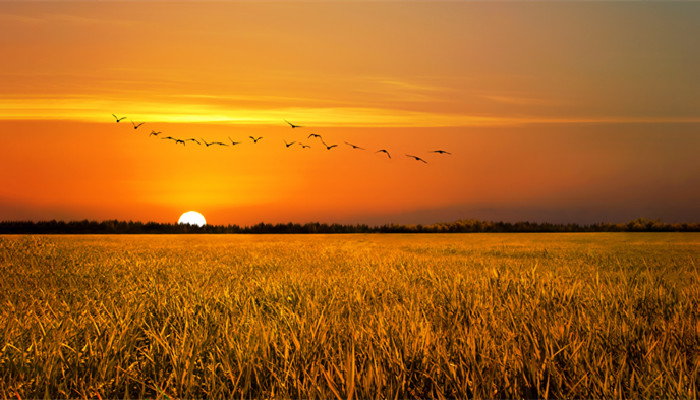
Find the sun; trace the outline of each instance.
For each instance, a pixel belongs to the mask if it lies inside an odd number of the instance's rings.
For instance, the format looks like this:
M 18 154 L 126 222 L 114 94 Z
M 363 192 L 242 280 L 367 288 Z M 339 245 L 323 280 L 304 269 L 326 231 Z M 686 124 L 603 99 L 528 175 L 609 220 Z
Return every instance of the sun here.
M 181 215 L 178 221 L 178 224 L 185 224 L 196 225 L 200 227 L 206 225 L 206 220 L 203 215 L 197 212 L 193 211 L 188 211 Z

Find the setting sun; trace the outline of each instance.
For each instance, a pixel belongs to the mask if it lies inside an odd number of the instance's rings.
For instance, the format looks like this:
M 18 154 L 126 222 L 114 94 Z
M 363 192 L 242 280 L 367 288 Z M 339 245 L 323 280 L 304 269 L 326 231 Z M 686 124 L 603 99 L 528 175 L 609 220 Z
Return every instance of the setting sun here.
M 197 212 L 193 211 L 189 211 L 183 214 L 182 214 L 178 221 L 178 224 L 185 224 L 196 225 L 200 227 L 206 225 L 206 221 L 205 217 L 201 214 Z

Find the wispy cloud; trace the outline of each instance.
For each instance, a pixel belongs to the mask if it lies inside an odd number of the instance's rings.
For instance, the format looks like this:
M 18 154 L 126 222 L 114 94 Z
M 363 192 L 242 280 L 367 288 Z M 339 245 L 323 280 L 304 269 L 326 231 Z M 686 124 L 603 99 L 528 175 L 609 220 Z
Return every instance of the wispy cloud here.
M 334 106 L 322 107 L 250 107 L 232 106 L 209 101 L 211 96 L 182 95 L 182 101 L 163 102 L 153 101 L 131 101 L 123 99 L 107 99 L 76 95 L 55 97 L 36 96 L 30 97 L 0 98 L 0 119 L 31 120 L 76 120 L 90 122 L 105 122 L 111 119 L 110 114 L 115 113 L 135 119 L 156 122 L 185 123 L 275 125 L 284 119 L 291 119 L 315 126 L 384 127 L 455 127 L 478 126 L 502 126 L 532 124 L 636 123 L 700 123 L 700 117 L 652 117 L 618 116 L 538 116 L 476 115 L 461 113 L 426 112 L 382 107 Z
M 131 25 L 137 25 L 138 21 L 132 20 L 119 19 L 104 17 L 90 17 L 61 13 L 55 13 L 45 12 L 47 13 L 29 14 L 0 13 L 0 21 L 27 24 L 38 24 L 53 23 L 64 24 L 87 25 L 97 25 L 101 26 L 108 25 L 118 25 L 122 26 Z M 6 0 L 0 0 L 0 3 L 9 2 Z M 17 3 L 22 3 L 27 2 L 23 0 Z
M 552 104 L 553 102 L 549 100 L 538 98 L 522 96 L 508 95 L 482 95 L 478 97 L 488 100 L 499 103 L 511 104 L 520 105 L 537 105 Z

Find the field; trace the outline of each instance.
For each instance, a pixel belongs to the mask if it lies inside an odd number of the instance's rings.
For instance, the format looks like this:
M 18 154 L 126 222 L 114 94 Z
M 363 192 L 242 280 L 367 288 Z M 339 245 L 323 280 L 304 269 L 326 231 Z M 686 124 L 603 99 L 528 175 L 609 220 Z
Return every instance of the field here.
M 329 235 L 217 235 L 1 237 L 0 244 L 0 397 L 125 398 L 354 398 L 698 398 L 700 379 L 700 233 L 577 233 L 573 234 Z

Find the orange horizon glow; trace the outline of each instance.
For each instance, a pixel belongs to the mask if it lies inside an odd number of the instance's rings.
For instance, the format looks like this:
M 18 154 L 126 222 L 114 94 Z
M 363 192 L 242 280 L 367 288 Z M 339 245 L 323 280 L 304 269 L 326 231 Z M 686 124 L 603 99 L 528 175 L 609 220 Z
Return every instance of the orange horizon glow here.
M 700 166 L 696 154 L 700 144 L 700 84 L 696 78 L 700 57 L 694 38 L 700 36 L 700 6 L 692 3 L 392 2 L 132 2 L 47 2 L 0 2 L 0 51 L 5 56 L 0 71 L 0 168 L 4 171 L 0 187 L 0 220 L 109 219 L 173 222 L 186 210 L 198 209 L 211 224 L 254 224 L 260 222 L 431 223 L 466 218 L 555 222 L 620 222 L 639 217 L 676 222 L 698 222 L 700 197 Z M 148 135 L 152 128 L 171 136 L 243 141 L 234 148 L 183 147 Z M 327 150 L 306 136 L 317 132 L 337 148 Z M 284 140 L 308 143 L 312 148 L 284 147 Z M 405 154 L 422 156 L 429 163 L 416 162 Z M 392 160 L 375 151 L 385 148 L 392 152 Z M 117 125 L 110 114 L 129 117 Z M 449 150 L 452 156 L 429 153 L 437 149 Z M 291 130 L 284 119 L 305 127 Z M 130 120 L 146 123 L 136 131 Z M 252 145 L 249 135 L 265 137 Z M 367 150 L 352 150 L 346 140 Z

